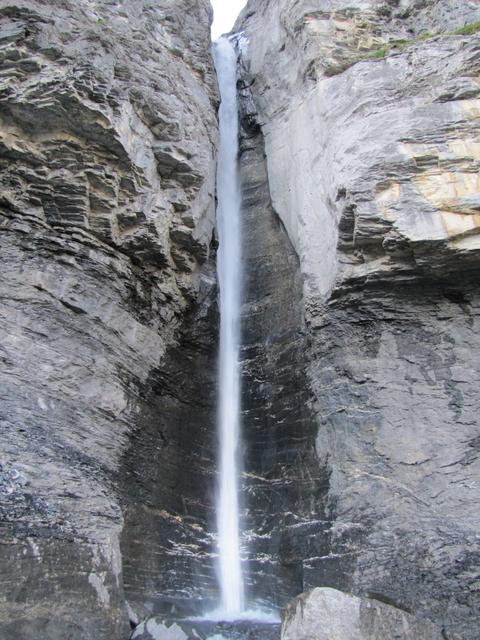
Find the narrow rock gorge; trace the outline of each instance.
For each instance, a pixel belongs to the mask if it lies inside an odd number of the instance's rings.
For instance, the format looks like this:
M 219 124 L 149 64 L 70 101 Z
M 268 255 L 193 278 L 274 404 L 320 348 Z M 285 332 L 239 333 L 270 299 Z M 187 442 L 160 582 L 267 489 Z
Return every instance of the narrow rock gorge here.
M 285 611 L 283 638 L 298 640 L 317 632 L 317 617 L 332 605 L 346 620 L 341 632 L 376 640 L 403 627 L 404 637 L 476 640 L 480 636 L 479 375 L 476 353 L 480 348 L 480 8 L 478 0 L 249 0 L 234 28 L 237 51 L 242 195 L 242 436 L 241 513 L 243 562 L 249 606 Z M 0 290 L 0 640 L 126 640 L 136 624 L 135 638 L 161 638 L 161 624 L 141 622 L 150 615 L 179 619 L 211 611 L 217 603 L 215 528 L 217 350 L 219 329 L 215 215 L 219 96 L 210 46 L 211 4 L 206 0 L 21 0 L 0 2 L 0 241 L 4 270 Z M 252 629 L 237 637 L 264 637 Z

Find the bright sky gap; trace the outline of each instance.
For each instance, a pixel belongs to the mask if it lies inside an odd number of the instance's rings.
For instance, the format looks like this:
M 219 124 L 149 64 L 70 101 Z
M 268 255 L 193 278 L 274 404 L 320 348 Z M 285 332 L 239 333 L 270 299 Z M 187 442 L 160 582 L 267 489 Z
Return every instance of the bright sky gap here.
M 214 21 L 212 27 L 212 39 L 215 40 L 219 38 L 222 34 L 229 32 L 232 28 L 237 17 L 240 12 L 246 4 L 246 0 L 211 0 L 214 11 Z

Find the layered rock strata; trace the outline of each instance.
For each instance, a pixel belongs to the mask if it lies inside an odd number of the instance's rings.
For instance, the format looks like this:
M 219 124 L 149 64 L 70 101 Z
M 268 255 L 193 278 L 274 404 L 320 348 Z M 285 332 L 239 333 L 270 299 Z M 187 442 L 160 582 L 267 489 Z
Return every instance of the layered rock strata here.
M 424 274 L 440 275 L 475 264 L 478 259 L 476 238 L 479 185 L 477 135 L 479 77 L 478 36 L 454 35 L 456 28 L 480 18 L 478 3 L 464 2 L 460 12 L 456 3 L 439 1 L 419 2 L 289 2 L 250 2 L 237 26 L 248 38 L 247 56 L 266 147 L 273 205 L 284 223 L 298 253 L 312 294 L 328 295 L 335 289 L 391 279 L 406 281 Z
M 374 2 L 367 0 L 249 1 L 235 28 L 243 33 L 243 84 L 249 87 L 248 121 L 259 123 L 263 134 L 272 203 L 297 253 L 304 284 L 289 284 L 292 314 L 298 307 L 297 298 L 301 286 L 307 333 L 300 348 L 308 361 L 307 382 L 314 399 L 316 459 L 308 459 L 302 473 L 329 477 L 329 483 L 313 503 L 325 506 L 320 526 L 311 525 L 315 552 L 302 557 L 301 580 L 304 588 L 326 586 L 371 596 L 397 606 L 472 640 L 478 636 L 480 592 L 478 581 L 479 551 L 478 487 L 479 457 L 477 417 L 479 398 L 475 353 L 478 348 L 478 196 L 479 39 L 474 23 L 480 19 L 478 2 L 453 3 L 446 0 Z
M 211 391 L 204 388 L 203 372 L 188 362 L 201 352 L 206 367 L 213 367 L 215 343 L 215 275 L 210 259 L 213 228 L 217 93 L 209 46 L 210 4 L 205 1 L 54 1 L 21 0 L 15 3 L 0 1 L 0 55 L 2 66 L 0 92 L 0 238 L 3 269 L 0 316 L 0 409 L 1 473 L 0 636 L 20 638 L 121 638 L 128 630 L 120 539 L 129 554 L 127 597 L 140 600 L 130 575 L 134 569 L 147 601 L 166 584 L 166 574 L 151 579 L 151 555 L 145 552 L 154 520 L 178 531 L 175 541 L 163 536 L 164 556 L 176 556 L 180 545 L 200 536 L 208 507 L 183 503 L 185 483 L 172 461 L 192 457 L 195 438 L 188 432 L 183 390 L 197 399 L 204 429 L 212 410 Z M 194 477 L 211 481 L 212 456 L 199 451 L 190 466 Z M 193 331 L 184 317 L 204 317 Z M 176 382 L 189 370 L 188 391 Z M 180 339 L 184 347 L 181 362 L 174 353 Z M 163 450 L 176 449 L 171 459 Z

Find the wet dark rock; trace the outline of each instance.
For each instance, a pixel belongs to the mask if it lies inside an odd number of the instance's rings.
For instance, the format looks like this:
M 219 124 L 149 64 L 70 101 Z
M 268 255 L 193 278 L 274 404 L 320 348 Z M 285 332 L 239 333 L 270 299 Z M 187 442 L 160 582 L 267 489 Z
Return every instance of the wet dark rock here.
M 213 608 L 218 593 L 214 569 L 214 495 L 216 464 L 216 359 L 218 322 L 216 300 L 217 292 L 214 270 L 203 281 L 199 303 L 186 318 L 176 344 L 169 349 L 161 368 L 152 371 L 149 381 L 149 394 L 130 437 L 130 445 L 123 458 L 117 479 L 122 498 L 124 525 L 121 536 L 124 590 L 130 609 L 138 620 L 152 613 L 178 618 L 202 614 L 209 605 Z
M 268 610 L 283 606 L 303 589 L 303 565 L 307 558 L 322 553 L 323 541 L 318 532 L 329 526 L 324 509 L 324 499 L 328 486 L 328 475 L 315 459 L 316 424 L 312 406 L 313 397 L 307 379 L 304 347 L 305 329 L 302 296 L 302 278 L 297 257 L 284 228 L 271 204 L 262 135 L 256 128 L 243 126 L 241 143 L 242 219 L 244 279 L 243 286 L 241 362 L 242 370 L 242 418 L 244 466 L 242 478 L 244 549 L 247 592 L 251 602 Z M 252 101 L 248 86 L 240 91 L 240 113 L 248 110 Z

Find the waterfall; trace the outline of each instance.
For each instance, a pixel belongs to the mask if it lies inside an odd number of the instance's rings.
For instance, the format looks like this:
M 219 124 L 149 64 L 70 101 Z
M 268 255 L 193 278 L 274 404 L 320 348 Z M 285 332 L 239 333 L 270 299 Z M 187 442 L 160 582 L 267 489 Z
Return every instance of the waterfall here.
M 220 125 L 220 144 L 217 175 L 218 208 L 217 213 L 219 241 L 218 264 L 218 274 L 220 290 L 220 334 L 218 420 L 220 452 L 217 509 L 218 550 L 219 554 L 218 570 L 221 596 L 221 612 L 225 619 L 233 619 L 244 611 L 244 586 L 240 554 L 239 491 L 239 473 L 241 464 L 239 452 L 240 428 L 240 371 L 239 366 L 241 283 L 241 234 L 240 215 L 241 201 L 238 156 L 238 112 L 236 82 L 237 57 L 232 43 L 226 38 L 222 38 L 214 44 L 214 56 L 221 97 L 219 117 Z

